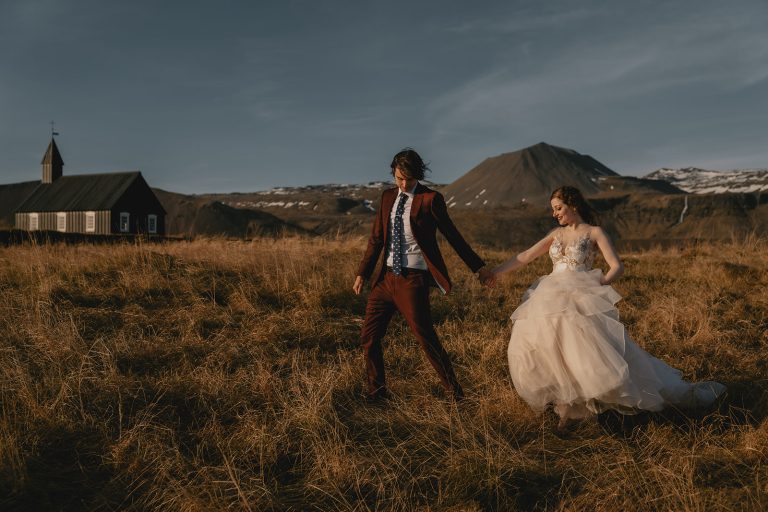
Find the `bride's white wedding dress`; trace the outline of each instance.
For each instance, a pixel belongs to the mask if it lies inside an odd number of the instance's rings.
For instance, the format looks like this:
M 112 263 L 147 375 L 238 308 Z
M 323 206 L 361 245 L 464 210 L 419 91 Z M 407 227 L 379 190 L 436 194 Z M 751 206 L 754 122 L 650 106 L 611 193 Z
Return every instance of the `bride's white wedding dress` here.
M 683 380 L 680 372 L 644 351 L 628 335 L 614 305 L 622 298 L 610 285 L 600 285 L 601 270 L 592 268 L 597 245 L 586 235 L 566 244 L 557 233 L 548 251 L 554 265 L 552 273 L 542 277 L 527 290 L 520 305 L 511 316 L 514 322 L 508 350 L 509 367 L 516 391 L 534 410 L 544 410 L 548 404 L 554 404 L 556 412 L 563 418 L 582 418 L 610 409 L 626 414 L 634 414 L 641 410 L 658 411 L 669 405 L 685 408 L 709 406 L 726 388 L 718 382 L 689 383 Z

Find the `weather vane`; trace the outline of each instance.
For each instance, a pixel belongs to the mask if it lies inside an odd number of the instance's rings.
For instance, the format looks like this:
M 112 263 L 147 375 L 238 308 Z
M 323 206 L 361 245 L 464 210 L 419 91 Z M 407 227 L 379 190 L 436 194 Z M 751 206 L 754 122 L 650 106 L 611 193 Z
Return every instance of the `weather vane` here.
M 59 134 L 59 133 L 55 131 L 55 122 L 53 121 L 50 122 L 51 126 L 51 137 L 58 136 Z

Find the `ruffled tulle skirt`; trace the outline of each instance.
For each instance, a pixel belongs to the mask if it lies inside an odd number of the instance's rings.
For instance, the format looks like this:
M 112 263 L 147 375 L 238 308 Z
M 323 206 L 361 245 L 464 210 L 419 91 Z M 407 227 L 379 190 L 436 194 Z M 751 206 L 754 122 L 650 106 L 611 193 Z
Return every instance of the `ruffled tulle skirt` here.
M 516 391 L 534 410 L 543 410 L 551 403 L 562 418 L 581 418 L 610 409 L 630 415 L 641 410 L 658 411 L 669 405 L 685 408 L 695 408 L 710 405 L 726 388 L 716 382 L 689 383 L 683 380 L 680 372 L 644 351 L 630 338 L 621 322 L 615 305 L 622 297 L 610 286 L 600 285 L 601 270 L 596 269 L 589 271 L 561 270 L 541 278 L 525 293 L 522 303 L 511 316 L 514 322 L 508 350 L 509 369 Z

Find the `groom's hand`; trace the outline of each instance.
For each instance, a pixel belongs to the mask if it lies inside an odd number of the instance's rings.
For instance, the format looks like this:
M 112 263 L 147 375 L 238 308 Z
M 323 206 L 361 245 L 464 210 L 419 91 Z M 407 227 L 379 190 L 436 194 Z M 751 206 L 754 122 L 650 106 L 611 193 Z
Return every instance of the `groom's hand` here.
M 481 283 L 482 284 L 489 287 L 493 287 L 496 280 L 496 276 L 487 266 L 483 266 L 478 272 L 478 276 Z
M 363 286 L 364 280 L 362 276 L 357 276 L 353 285 L 352 289 L 355 294 L 358 295 L 361 293 Z

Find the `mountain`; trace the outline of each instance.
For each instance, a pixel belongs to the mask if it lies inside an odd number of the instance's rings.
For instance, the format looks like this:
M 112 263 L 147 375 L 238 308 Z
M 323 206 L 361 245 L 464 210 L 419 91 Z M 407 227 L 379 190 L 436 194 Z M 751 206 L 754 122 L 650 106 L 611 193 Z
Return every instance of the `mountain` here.
M 608 176 L 598 178 L 597 183 L 601 190 L 597 193 L 589 197 L 607 197 L 619 195 L 634 194 L 685 194 L 683 190 L 664 180 L 633 177 L 629 176 Z
M 305 230 L 270 213 L 254 209 L 239 209 L 205 197 L 193 196 L 170 192 L 160 189 L 153 189 L 167 213 L 166 220 L 166 232 L 171 235 L 193 235 L 223 236 L 245 238 L 260 236 L 272 236 L 285 233 L 307 233 Z
M 768 197 L 757 197 L 753 194 L 726 193 L 705 195 L 667 194 L 630 194 L 613 198 L 590 197 L 590 203 L 598 211 L 602 225 L 610 231 L 615 239 L 648 240 L 670 240 L 693 239 L 726 240 L 743 237 L 753 233 L 765 233 L 768 228 Z
M 665 181 L 689 193 L 699 194 L 718 193 L 746 193 L 768 191 L 768 169 L 755 170 L 715 171 L 689 167 L 679 169 L 663 168 L 648 174 L 645 178 Z
M 379 199 L 382 190 L 394 186 L 393 182 L 369 182 L 371 183 L 354 185 L 340 184 L 314 185 L 298 187 L 280 187 L 262 191 L 241 193 L 203 194 L 197 197 L 209 200 L 215 200 L 236 208 L 258 209 L 271 212 L 279 216 L 313 215 L 318 214 L 345 214 L 349 211 L 374 211 L 372 204 Z
M 551 191 L 560 186 L 567 185 L 578 187 L 586 196 L 600 192 L 599 178 L 619 175 L 593 158 L 570 149 L 550 145 L 543 142 L 517 151 L 488 158 L 442 190 L 449 207 L 461 208 L 490 208 L 500 206 L 512 206 L 524 203 L 538 205 L 547 205 Z
M 203 204 L 196 212 L 189 231 L 191 235 L 221 235 L 230 237 L 247 238 L 266 236 L 275 236 L 285 234 L 306 234 L 305 230 L 292 225 L 266 212 L 251 210 L 237 209 L 216 201 Z
M 295 187 L 281 187 L 262 191 L 230 193 L 216 193 L 196 195 L 184 195 L 155 189 L 156 193 L 168 212 L 167 233 L 191 233 L 193 220 L 199 208 L 212 203 L 219 203 L 238 211 L 253 211 L 267 213 L 293 227 L 314 234 L 367 233 L 370 229 L 370 219 L 376 209 L 382 190 L 395 186 L 390 182 L 373 182 L 365 184 L 332 184 Z M 218 214 L 223 215 L 224 209 L 219 209 Z M 200 233 L 205 233 L 210 228 L 204 228 Z

